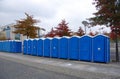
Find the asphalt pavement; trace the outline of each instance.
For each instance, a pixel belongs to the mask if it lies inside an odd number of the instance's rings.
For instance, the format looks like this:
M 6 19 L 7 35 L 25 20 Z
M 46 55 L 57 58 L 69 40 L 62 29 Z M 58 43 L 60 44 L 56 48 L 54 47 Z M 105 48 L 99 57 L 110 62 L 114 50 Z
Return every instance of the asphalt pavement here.
M 66 60 L 60 59 L 48 58 L 32 56 L 19 54 L 10 53 L 0 52 L 0 79 L 120 79 L 120 63 L 112 62 L 107 64 L 103 63 L 96 63 L 88 62 L 78 61 Z
M 82 78 L 78 77 L 80 78 L 73 76 L 64 74 L 51 71 L 37 68 L 30 66 L 19 63 L 14 62 L 0 58 L 0 79 L 84 79 Z

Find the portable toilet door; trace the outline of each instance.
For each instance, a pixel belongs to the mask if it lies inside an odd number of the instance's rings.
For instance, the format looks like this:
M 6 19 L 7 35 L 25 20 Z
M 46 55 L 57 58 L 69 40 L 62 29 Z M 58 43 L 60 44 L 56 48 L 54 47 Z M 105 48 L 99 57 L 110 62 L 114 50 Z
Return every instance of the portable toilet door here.
M 70 38 L 69 41 L 69 53 L 68 56 L 69 54 L 69 59 L 78 60 L 79 60 L 79 39 L 81 39 L 77 36 L 74 36 Z
M 27 48 L 28 47 L 27 51 L 27 55 L 31 55 L 31 40 L 29 38 L 28 41 L 27 46 L 28 44 Z
M 15 51 L 13 49 L 13 40 L 10 40 L 10 52 L 11 52 Z
M 43 48 L 44 38 L 40 38 L 38 41 L 37 46 L 37 55 L 39 56 L 43 56 Z
M 1 50 L 3 53 L 3 41 L 1 41 Z
M 51 38 L 46 38 L 44 41 L 44 49 L 43 56 L 46 57 L 50 57 L 51 49 Z
M 10 41 L 8 41 L 8 52 L 10 52 Z
M 79 46 L 80 44 L 79 48 L 80 46 L 80 50 L 79 54 L 80 60 L 87 61 L 92 61 L 92 37 L 85 35 L 86 36 L 82 36 L 80 39 L 80 40 Z
M 17 40 L 14 42 L 16 43 L 15 46 L 15 52 L 18 53 L 22 53 L 22 42 Z
M 0 40 L 0 53 L 2 50 L 1 51 L 2 48 L 2 42 Z
M 102 35 L 98 35 L 94 37 L 93 40 L 93 61 L 96 62 L 104 62 L 104 63 L 108 62 L 109 58 L 106 62 L 106 57 L 110 57 L 107 55 L 110 55 L 106 53 L 110 53 L 105 51 L 109 49 L 107 49 L 107 44 L 105 43 L 108 43 L 104 40 L 106 40 L 106 37 Z
M 56 37 L 52 39 L 51 42 L 51 57 L 56 58 L 58 58 L 59 46 L 59 38 L 56 38 Z
M 37 39 L 34 39 L 32 42 L 32 47 L 33 45 L 32 50 L 32 54 L 33 56 L 37 56 Z
M 25 54 L 26 56 L 27 52 L 27 39 L 23 41 L 23 54 Z
M 30 48 L 30 54 L 28 55 L 32 55 L 34 49 L 33 48 L 33 43 L 34 45 L 33 40 L 35 39 L 30 39 L 30 46 L 31 50 Z
M 59 46 L 59 58 L 66 59 L 68 59 L 68 50 L 69 42 L 68 44 L 69 40 L 69 37 L 63 37 L 60 39 Z

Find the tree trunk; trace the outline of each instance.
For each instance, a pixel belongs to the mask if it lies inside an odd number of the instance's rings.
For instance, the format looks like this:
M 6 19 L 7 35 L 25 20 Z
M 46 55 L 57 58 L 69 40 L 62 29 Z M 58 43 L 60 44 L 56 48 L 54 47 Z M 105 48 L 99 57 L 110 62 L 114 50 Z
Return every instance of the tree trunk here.
M 115 33 L 116 38 L 115 40 L 116 44 L 116 62 L 119 62 L 119 57 L 118 44 L 118 40 L 117 31 L 115 32 L 116 34 Z

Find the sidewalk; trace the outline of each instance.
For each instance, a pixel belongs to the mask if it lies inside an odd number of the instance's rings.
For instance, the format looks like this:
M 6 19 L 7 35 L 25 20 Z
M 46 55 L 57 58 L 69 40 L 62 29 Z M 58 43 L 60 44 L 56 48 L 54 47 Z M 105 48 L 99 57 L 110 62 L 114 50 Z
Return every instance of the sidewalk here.
M 98 63 L 86 62 L 80 61 L 66 60 L 60 59 L 48 58 L 40 57 L 25 55 L 20 54 L 8 53 L 0 52 L 0 58 L 1 58 L 12 61 L 24 64 L 24 65 L 28 65 L 34 67 L 42 69 L 46 69 L 52 71 L 61 73 L 75 76 L 80 77 L 82 77 L 86 79 L 120 79 L 120 61 L 119 63 L 113 62 L 106 64 L 102 63 Z

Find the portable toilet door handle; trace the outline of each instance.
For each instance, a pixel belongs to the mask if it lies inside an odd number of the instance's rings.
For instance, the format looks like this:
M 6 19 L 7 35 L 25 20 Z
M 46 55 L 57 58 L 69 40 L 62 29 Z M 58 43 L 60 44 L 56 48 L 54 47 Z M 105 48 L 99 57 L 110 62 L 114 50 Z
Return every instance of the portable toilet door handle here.
M 99 52 L 101 49 L 102 48 L 98 48 Z

